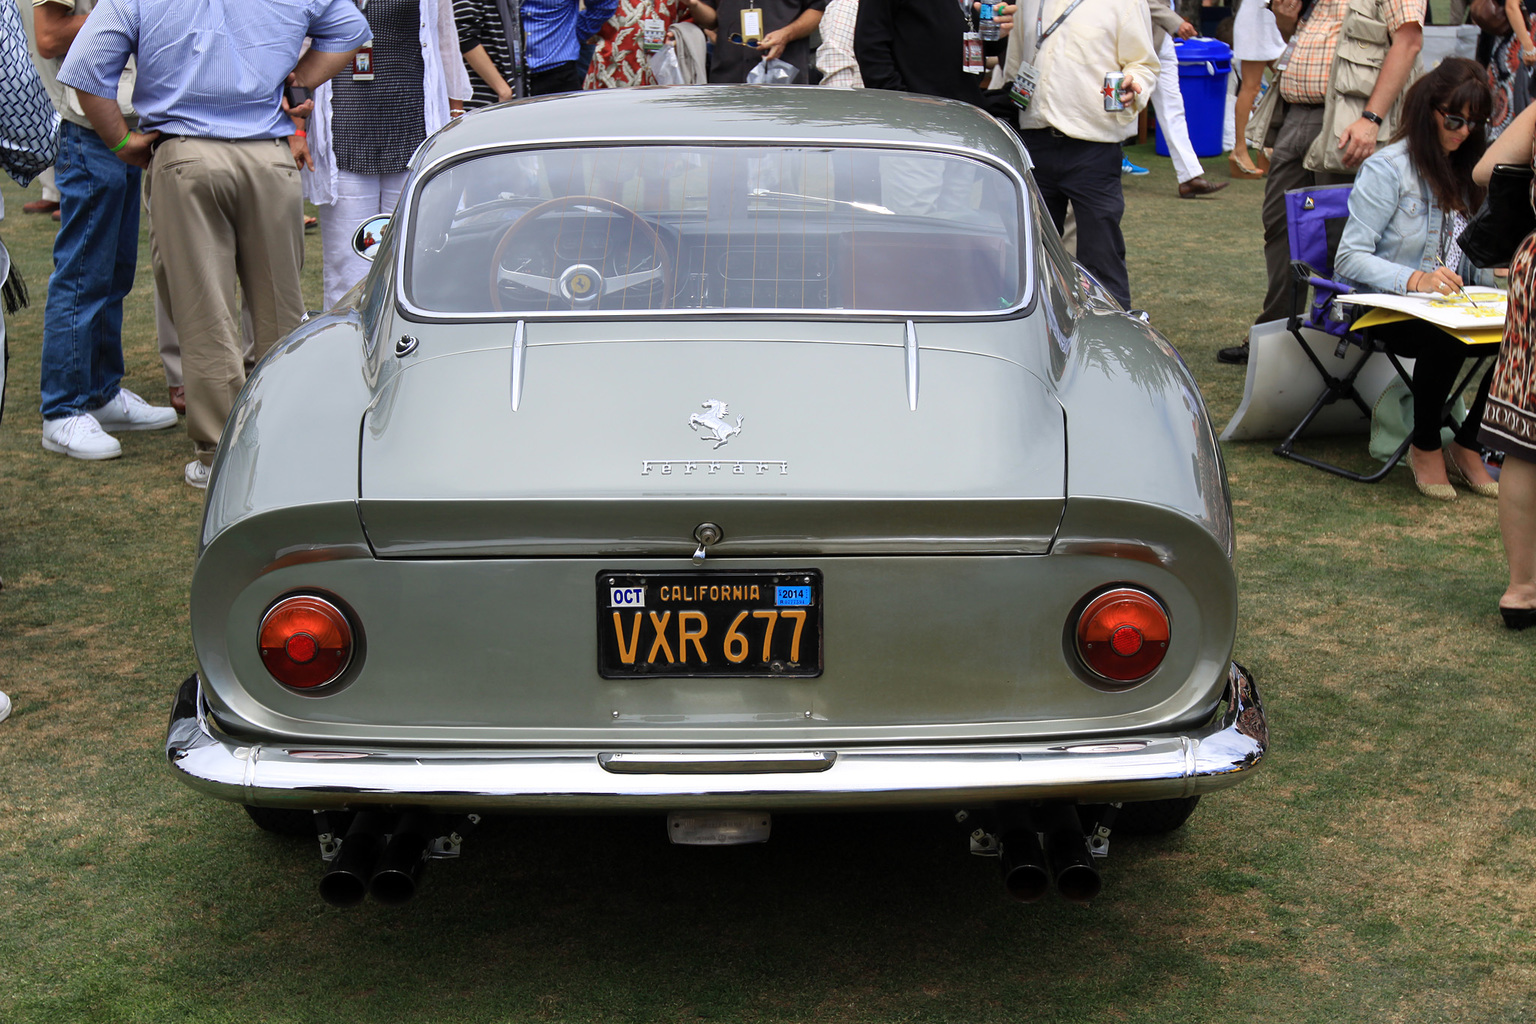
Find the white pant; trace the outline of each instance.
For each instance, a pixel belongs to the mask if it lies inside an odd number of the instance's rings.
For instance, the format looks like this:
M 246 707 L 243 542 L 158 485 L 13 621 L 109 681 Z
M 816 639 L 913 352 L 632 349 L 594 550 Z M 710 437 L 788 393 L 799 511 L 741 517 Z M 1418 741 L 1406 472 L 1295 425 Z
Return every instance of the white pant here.
M 323 306 L 327 311 L 337 305 L 343 295 L 361 280 L 370 267 L 370 263 L 352 249 L 352 238 L 359 224 L 379 214 L 392 215 L 408 175 L 407 171 L 385 175 L 367 175 L 337 170 L 336 203 L 317 206 L 322 238 L 323 266 Z
M 1157 87 L 1153 94 L 1152 102 L 1180 184 L 1202 175 L 1203 171 L 1189 137 L 1184 106 L 1179 88 L 1179 75 L 1178 58 L 1172 36 L 1165 35 L 1158 54 L 1161 65 Z

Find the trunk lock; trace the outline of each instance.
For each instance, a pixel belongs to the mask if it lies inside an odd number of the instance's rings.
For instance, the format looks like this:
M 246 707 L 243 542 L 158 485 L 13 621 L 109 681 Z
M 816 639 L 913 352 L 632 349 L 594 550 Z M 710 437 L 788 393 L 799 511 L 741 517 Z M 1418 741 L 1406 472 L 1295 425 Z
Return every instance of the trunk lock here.
M 692 557 L 694 565 L 703 565 L 706 558 L 706 549 L 720 540 L 723 536 L 723 532 L 717 524 L 710 522 L 698 524 L 692 536 L 698 541 L 698 546 Z

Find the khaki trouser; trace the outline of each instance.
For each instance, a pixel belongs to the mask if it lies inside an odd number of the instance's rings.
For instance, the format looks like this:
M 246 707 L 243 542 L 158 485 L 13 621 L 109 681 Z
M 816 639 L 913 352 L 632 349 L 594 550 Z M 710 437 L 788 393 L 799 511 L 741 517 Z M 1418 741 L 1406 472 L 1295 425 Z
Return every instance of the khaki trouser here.
M 299 177 L 285 139 L 232 141 L 174 136 L 158 147 L 149 170 L 151 229 L 180 341 L 187 406 L 188 431 L 200 460 L 211 464 L 226 420 L 245 379 L 236 283 L 238 279 L 252 323 L 256 359 L 300 323 L 304 311 L 300 280 L 303 252 L 302 198 Z

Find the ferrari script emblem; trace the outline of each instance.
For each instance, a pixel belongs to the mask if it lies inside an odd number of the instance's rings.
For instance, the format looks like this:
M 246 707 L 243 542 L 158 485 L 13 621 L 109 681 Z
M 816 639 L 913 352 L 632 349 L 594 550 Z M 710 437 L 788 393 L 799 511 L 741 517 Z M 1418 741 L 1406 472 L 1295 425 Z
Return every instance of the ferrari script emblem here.
M 736 416 L 734 425 L 727 421 L 728 403 L 710 399 L 701 404 L 706 411 L 702 414 L 692 414 L 689 419 L 690 429 L 697 430 L 702 426 L 710 432 L 700 439 L 715 442 L 714 449 L 718 449 L 729 441 L 732 436 L 741 432 L 741 427 L 744 417 Z

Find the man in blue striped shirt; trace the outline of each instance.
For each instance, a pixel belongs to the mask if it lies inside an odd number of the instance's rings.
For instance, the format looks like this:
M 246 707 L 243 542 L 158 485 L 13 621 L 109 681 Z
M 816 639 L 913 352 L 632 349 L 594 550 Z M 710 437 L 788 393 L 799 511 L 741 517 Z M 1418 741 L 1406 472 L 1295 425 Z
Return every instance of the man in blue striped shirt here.
M 75 39 L 57 77 L 78 91 L 81 105 L 100 139 L 124 162 L 149 169 L 144 182 L 154 240 L 161 257 L 172 314 L 182 341 L 188 429 L 197 456 L 185 469 L 186 482 L 205 488 L 224 422 L 244 381 L 240 317 L 235 298 L 236 278 L 252 317 L 257 357 L 300 323 L 304 309 L 299 273 L 303 255 L 302 200 L 297 165 L 307 160 L 307 146 L 288 142 L 296 131 L 282 101 L 284 84 L 312 89 L 339 72 L 372 34 L 353 0 L 101 0 Z M 140 118 L 137 130 L 129 131 L 116 102 L 116 83 L 131 56 L 138 66 L 133 102 Z M 307 35 L 312 47 L 300 54 Z
M 596 35 L 616 11 L 618 0 L 588 0 L 584 10 L 578 10 L 578 0 L 521 0 L 521 20 L 526 39 L 529 74 L 527 95 L 535 96 L 580 90 L 588 69 L 578 61 L 581 44 Z

